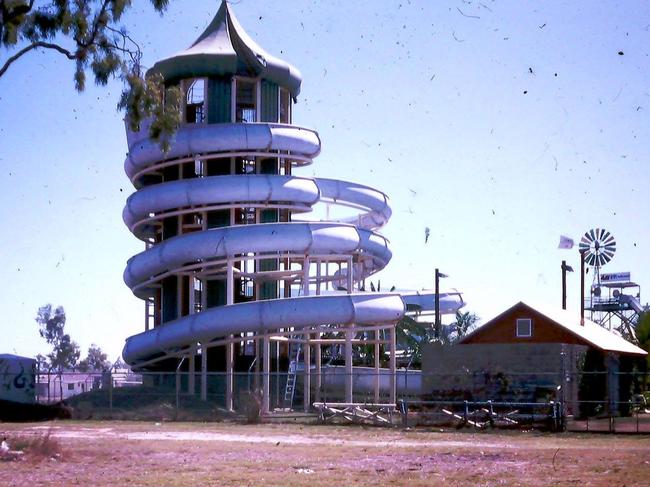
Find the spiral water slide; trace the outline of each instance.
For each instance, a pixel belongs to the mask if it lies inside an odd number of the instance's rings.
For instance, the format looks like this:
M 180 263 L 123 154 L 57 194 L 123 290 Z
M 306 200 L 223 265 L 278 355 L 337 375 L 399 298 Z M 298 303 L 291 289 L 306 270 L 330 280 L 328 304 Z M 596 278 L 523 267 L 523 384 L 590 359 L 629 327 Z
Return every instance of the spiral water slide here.
M 344 181 L 284 175 L 245 174 L 206 177 L 173 181 L 147 186 L 143 184 L 146 176 L 163 167 L 216 156 L 277 157 L 278 151 L 285 152 L 295 165 L 309 164 L 320 151 L 320 141 L 317 132 L 299 127 L 271 123 L 188 125 L 179 129 L 167 154 L 148 138 L 138 139 L 130 132 L 130 146 L 125 169 L 138 191 L 129 197 L 123 215 L 124 222 L 138 238 L 147 241 L 165 218 L 196 212 L 237 208 L 274 208 L 308 213 L 318 203 L 341 205 L 359 210 L 358 215 L 337 221 L 315 222 L 290 222 L 237 225 L 198 231 L 173 237 L 156 244 L 130 259 L 123 278 L 138 298 L 152 297 L 165 277 L 196 272 L 203 274 L 222 271 L 229 261 L 267 257 L 300 258 L 308 262 L 302 269 L 289 271 L 302 284 L 303 296 L 225 305 L 185 316 L 129 338 L 123 352 L 124 359 L 133 366 L 141 366 L 169 357 L 178 356 L 198 342 L 208 345 L 228 335 L 253 332 L 263 334 L 279 329 L 297 329 L 322 325 L 371 325 L 395 323 L 403 317 L 408 304 L 422 311 L 433 310 L 435 297 L 432 293 L 351 293 L 354 285 L 385 267 L 392 255 L 387 240 L 376 231 L 390 219 L 391 211 L 385 194 L 369 187 Z M 310 283 L 318 284 L 349 282 L 349 293 L 308 296 Z M 334 268 L 317 276 L 309 276 L 309 262 L 352 261 L 352 266 Z M 459 294 L 440 294 L 441 313 L 454 313 L 463 304 Z M 262 272 L 253 272 L 251 278 L 261 278 Z

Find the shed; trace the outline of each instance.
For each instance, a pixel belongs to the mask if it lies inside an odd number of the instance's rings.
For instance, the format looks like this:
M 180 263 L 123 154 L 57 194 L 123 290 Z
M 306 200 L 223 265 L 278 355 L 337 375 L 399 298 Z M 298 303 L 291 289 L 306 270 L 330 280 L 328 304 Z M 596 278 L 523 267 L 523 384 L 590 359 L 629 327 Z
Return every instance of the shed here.
M 519 302 L 496 316 L 452 346 L 428 346 L 423 353 L 424 392 L 438 398 L 461 398 L 535 401 L 546 400 L 560 400 L 566 403 L 569 413 L 596 414 L 598 402 L 611 411 L 619 411 L 621 404 L 629 400 L 632 383 L 630 371 L 636 359 L 646 356 L 647 352 L 614 333 L 587 319 L 581 324 L 580 315 L 560 310 L 546 310 Z
M 494 317 L 462 339 L 458 344 L 501 343 L 556 343 L 580 345 L 598 349 L 604 352 L 628 355 L 645 356 L 647 352 L 626 340 L 619 335 L 585 318 L 582 326 L 580 316 L 564 310 L 547 310 L 541 311 L 521 301 Z

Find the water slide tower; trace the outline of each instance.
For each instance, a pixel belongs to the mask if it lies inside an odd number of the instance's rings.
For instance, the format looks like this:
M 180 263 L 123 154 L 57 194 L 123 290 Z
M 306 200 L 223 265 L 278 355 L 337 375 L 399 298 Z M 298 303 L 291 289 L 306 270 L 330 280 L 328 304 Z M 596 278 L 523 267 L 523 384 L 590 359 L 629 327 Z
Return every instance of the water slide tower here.
M 387 195 L 361 184 L 293 175 L 295 170 L 310 164 L 320 151 L 322 143 L 316 131 L 292 125 L 293 108 L 301 87 L 301 74 L 296 68 L 264 51 L 242 29 L 228 3 L 223 2 L 211 23 L 189 48 L 155 64 L 148 73 L 161 73 L 167 86 L 179 86 L 183 95 L 183 122 L 164 153 L 156 140 L 149 139 L 147 122 L 136 132 L 127 129 L 128 153 L 124 168 L 136 190 L 128 199 L 123 216 L 130 231 L 145 243 L 145 250 L 129 259 L 123 278 L 135 295 L 145 301 L 145 331 L 127 338 L 122 357 L 138 371 L 185 371 L 187 392 L 207 397 L 210 392 L 210 374 L 222 374 L 226 409 L 233 409 L 238 372 L 259 371 L 264 411 L 271 408 L 272 372 L 287 372 L 292 352 L 298 345 L 302 353 L 305 409 L 310 407 L 312 389 L 317 400 L 320 388 L 322 347 L 337 342 L 345 352 L 345 400 L 353 402 L 352 349 L 360 341 L 390 350 L 390 369 L 395 369 L 395 325 L 408 309 L 434 310 L 434 293 L 359 293 L 361 282 L 387 265 L 392 255 L 388 240 L 377 232 L 392 215 Z M 319 202 L 354 209 L 355 215 L 334 221 L 301 221 Z M 439 294 L 440 312 L 453 313 L 464 304 L 459 293 Z M 388 386 L 390 400 L 395 401 L 395 375 Z

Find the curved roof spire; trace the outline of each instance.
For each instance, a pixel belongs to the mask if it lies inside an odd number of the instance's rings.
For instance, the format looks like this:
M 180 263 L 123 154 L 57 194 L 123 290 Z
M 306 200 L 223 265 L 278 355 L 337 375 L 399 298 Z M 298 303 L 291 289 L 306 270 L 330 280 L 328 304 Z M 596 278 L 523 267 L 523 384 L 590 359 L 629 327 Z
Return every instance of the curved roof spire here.
M 168 83 L 185 78 L 208 76 L 232 75 L 236 74 L 258 76 L 274 82 L 288 89 L 294 98 L 299 94 L 302 79 L 300 71 L 292 65 L 269 54 L 250 38 L 238 22 L 228 2 L 224 0 L 215 16 L 206 29 L 189 48 L 170 57 L 157 62 L 147 73 L 161 73 Z

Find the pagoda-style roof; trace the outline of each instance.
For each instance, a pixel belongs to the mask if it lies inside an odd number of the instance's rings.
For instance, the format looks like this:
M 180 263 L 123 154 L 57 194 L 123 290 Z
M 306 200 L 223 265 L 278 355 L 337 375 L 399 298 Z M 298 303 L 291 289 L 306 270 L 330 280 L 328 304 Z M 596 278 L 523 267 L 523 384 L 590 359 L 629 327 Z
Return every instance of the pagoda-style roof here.
M 158 62 L 147 73 L 161 73 L 168 84 L 185 78 L 234 75 L 259 76 L 288 89 L 294 99 L 299 93 L 302 79 L 300 71 L 292 65 L 269 54 L 250 38 L 238 22 L 228 3 L 224 0 L 213 20 L 195 42 L 187 49 Z

